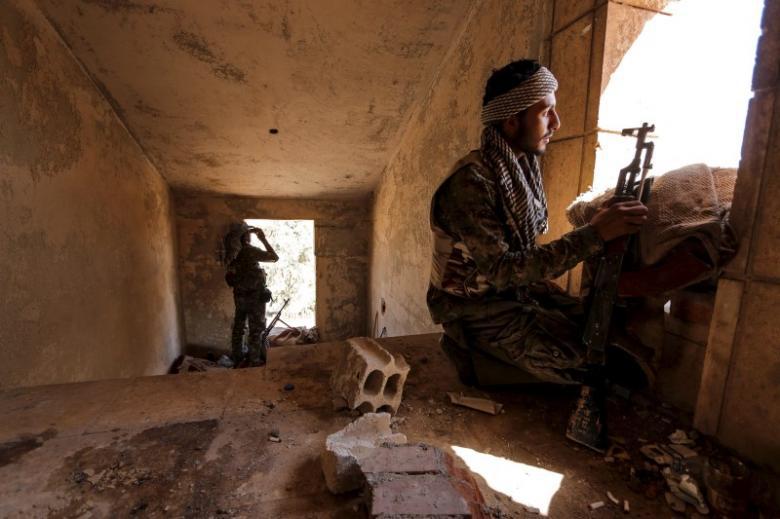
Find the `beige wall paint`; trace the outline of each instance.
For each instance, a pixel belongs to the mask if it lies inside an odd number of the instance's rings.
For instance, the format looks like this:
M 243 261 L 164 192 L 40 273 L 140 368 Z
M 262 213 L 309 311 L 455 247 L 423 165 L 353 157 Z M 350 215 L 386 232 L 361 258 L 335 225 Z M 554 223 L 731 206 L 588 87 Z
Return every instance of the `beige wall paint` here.
M 231 290 L 224 281 L 225 268 L 220 262 L 221 243 L 232 223 L 239 223 L 245 219 L 312 219 L 315 225 L 316 287 L 316 321 L 322 340 L 335 340 L 365 334 L 366 322 L 367 260 L 370 231 L 369 200 L 347 201 L 327 201 L 292 199 L 264 199 L 199 195 L 178 192 L 175 196 L 179 244 L 179 272 L 182 290 L 182 302 L 187 344 L 229 350 L 234 307 Z
M 397 152 L 387 166 L 375 194 L 372 247 L 369 318 L 372 328 L 375 320 L 377 333 L 385 327 L 389 336 L 437 331 L 430 318 L 425 301 L 430 266 L 431 242 L 428 220 L 431 196 L 457 159 L 478 145 L 481 128 L 479 117 L 484 84 L 492 69 L 521 57 L 542 58 L 544 37 L 549 33 L 550 3 L 542 0 L 507 1 L 490 0 L 474 4 L 461 35 L 456 39 L 441 65 L 429 92 L 423 99 L 409 123 Z M 386 311 L 382 315 L 381 300 L 386 302 Z
M 780 176 L 780 0 L 766 0 L 753 83 L 754 97 L 750 104 L 732 210 L 732 222 L 741 240 L 739 254 L 729 265 L 719 285 L 695 416 L 696 426 L 756 461 L 780 472 L 780 404 L 780 326 L 776 315 L 780 297 Z
M 179 0 L 150 1 L 108 0 L 86 1 L 37 0 L 78 57 L 105 88 L 131 128 L 173 189 L 257 197 L 350 198 L 369 196 L 398 141 L 415 103 L 424 95 L 436 69 L 473 0 L 257 0 L 247 1 Z M 279 134 L 269 134 L 269 128 L 278 128 Z
M 0 3 L 0 237 L 0 359 L 0 388 L 157 374 L 164 373 L 180 350 L 173 228 L 168 187 L 119 119 L 31 0 L 8 0 Z

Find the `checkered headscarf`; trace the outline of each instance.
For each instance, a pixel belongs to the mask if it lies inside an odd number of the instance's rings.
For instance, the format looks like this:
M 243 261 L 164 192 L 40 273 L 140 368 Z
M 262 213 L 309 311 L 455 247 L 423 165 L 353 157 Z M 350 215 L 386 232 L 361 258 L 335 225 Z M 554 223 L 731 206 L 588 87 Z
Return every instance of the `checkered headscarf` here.
M 499 122 L 531 106 L 557 89 L 558 84 L 551 72 L 543 66 L 528 79 L 513 89 L 493 99 L 483 106 L 481 120 L 487 126 L 483 129 L 481 148 L 483 159 L 497 174 L 507 220 L 517 238 L 521 250 L 526 251 L 533 247 L 537 236 L 548 231 L 548 217 L 546 197 L 544 192 L 541 172 L 536 157 L 529 154 L 516 155 L 493 123 Z

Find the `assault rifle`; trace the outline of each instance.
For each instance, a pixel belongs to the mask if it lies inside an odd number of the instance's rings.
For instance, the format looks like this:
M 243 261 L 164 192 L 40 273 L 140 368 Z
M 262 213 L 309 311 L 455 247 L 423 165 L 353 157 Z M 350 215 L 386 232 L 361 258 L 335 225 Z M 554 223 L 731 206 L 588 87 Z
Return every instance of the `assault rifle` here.
M 587 318 L 583 339 L 590 371 L 590 379 L 583 384 L 577 406 L 569 420 L 566 437 L 602 453 L 607 447 L 604 368 L 606 361 L 606 350 L 614 308 L 618 295 L 618 283 L 627 250 L 634 245 L 633 236 L 617 238 L 606 244 L 604 253 L 599 257 L 587 304 Z M 647 204 L 653 179 L 646 176 L 651 167 L 654 143 L 646 141 L 648 133 L 655 130 L 655 126 L 643 123 L 642 127 L 622 129 L 621 135 L 636 137 L 635 156 L 629 165 L 621 169 L 615 191 L 613 201 L 636 199 Z
M 270 341 L 268 338 L 270 333 L 278 321 L 280 320 L 282 312 L 290 301 L 286 298 L 282 306 L 268 325 L 261 333 L 260 359 L 264 365 L 267 359 L 267 351 L 270 346 Z

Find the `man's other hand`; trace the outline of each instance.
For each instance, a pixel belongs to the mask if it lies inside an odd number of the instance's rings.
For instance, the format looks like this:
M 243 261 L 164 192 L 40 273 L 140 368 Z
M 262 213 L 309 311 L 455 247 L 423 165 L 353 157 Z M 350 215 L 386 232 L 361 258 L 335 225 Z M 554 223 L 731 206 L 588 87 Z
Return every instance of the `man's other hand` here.
M 624 235 L 632 234 L 638 232 L 647 219 L 648 208 L 639 201 L 634 199 L 629 200 L 617 198 L 613 198 L 604 204 L 592 218 L 590 223 L 597 231 L 603 240 L 607 242 Z

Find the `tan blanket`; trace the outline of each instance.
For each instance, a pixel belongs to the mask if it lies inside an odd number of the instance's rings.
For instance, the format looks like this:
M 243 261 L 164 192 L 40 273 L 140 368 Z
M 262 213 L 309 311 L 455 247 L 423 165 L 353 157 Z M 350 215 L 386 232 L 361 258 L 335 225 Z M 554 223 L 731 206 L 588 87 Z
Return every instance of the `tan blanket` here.
M 711 168 L 703 164 L 693 164 L 655 177 L 648 206 L 649 213 L 647 222 L 640 231 L 639 239 L 641 260 L 644 265 L 654 265 L 673 248 L 688 239 L 697 239 L 706 251 L 714 268 L 721 266 L 724 260 L 733 256 L 735 246 L 728 224 L 728 218 L 736 177 L 736 168 Z M 567 209 L 567 217 L 570 223 L 576 227 L 582 226 L 590 220 L 600 206 L 613 195 L 614 188 L 597 195 L 589 191 L 577 198 Z

